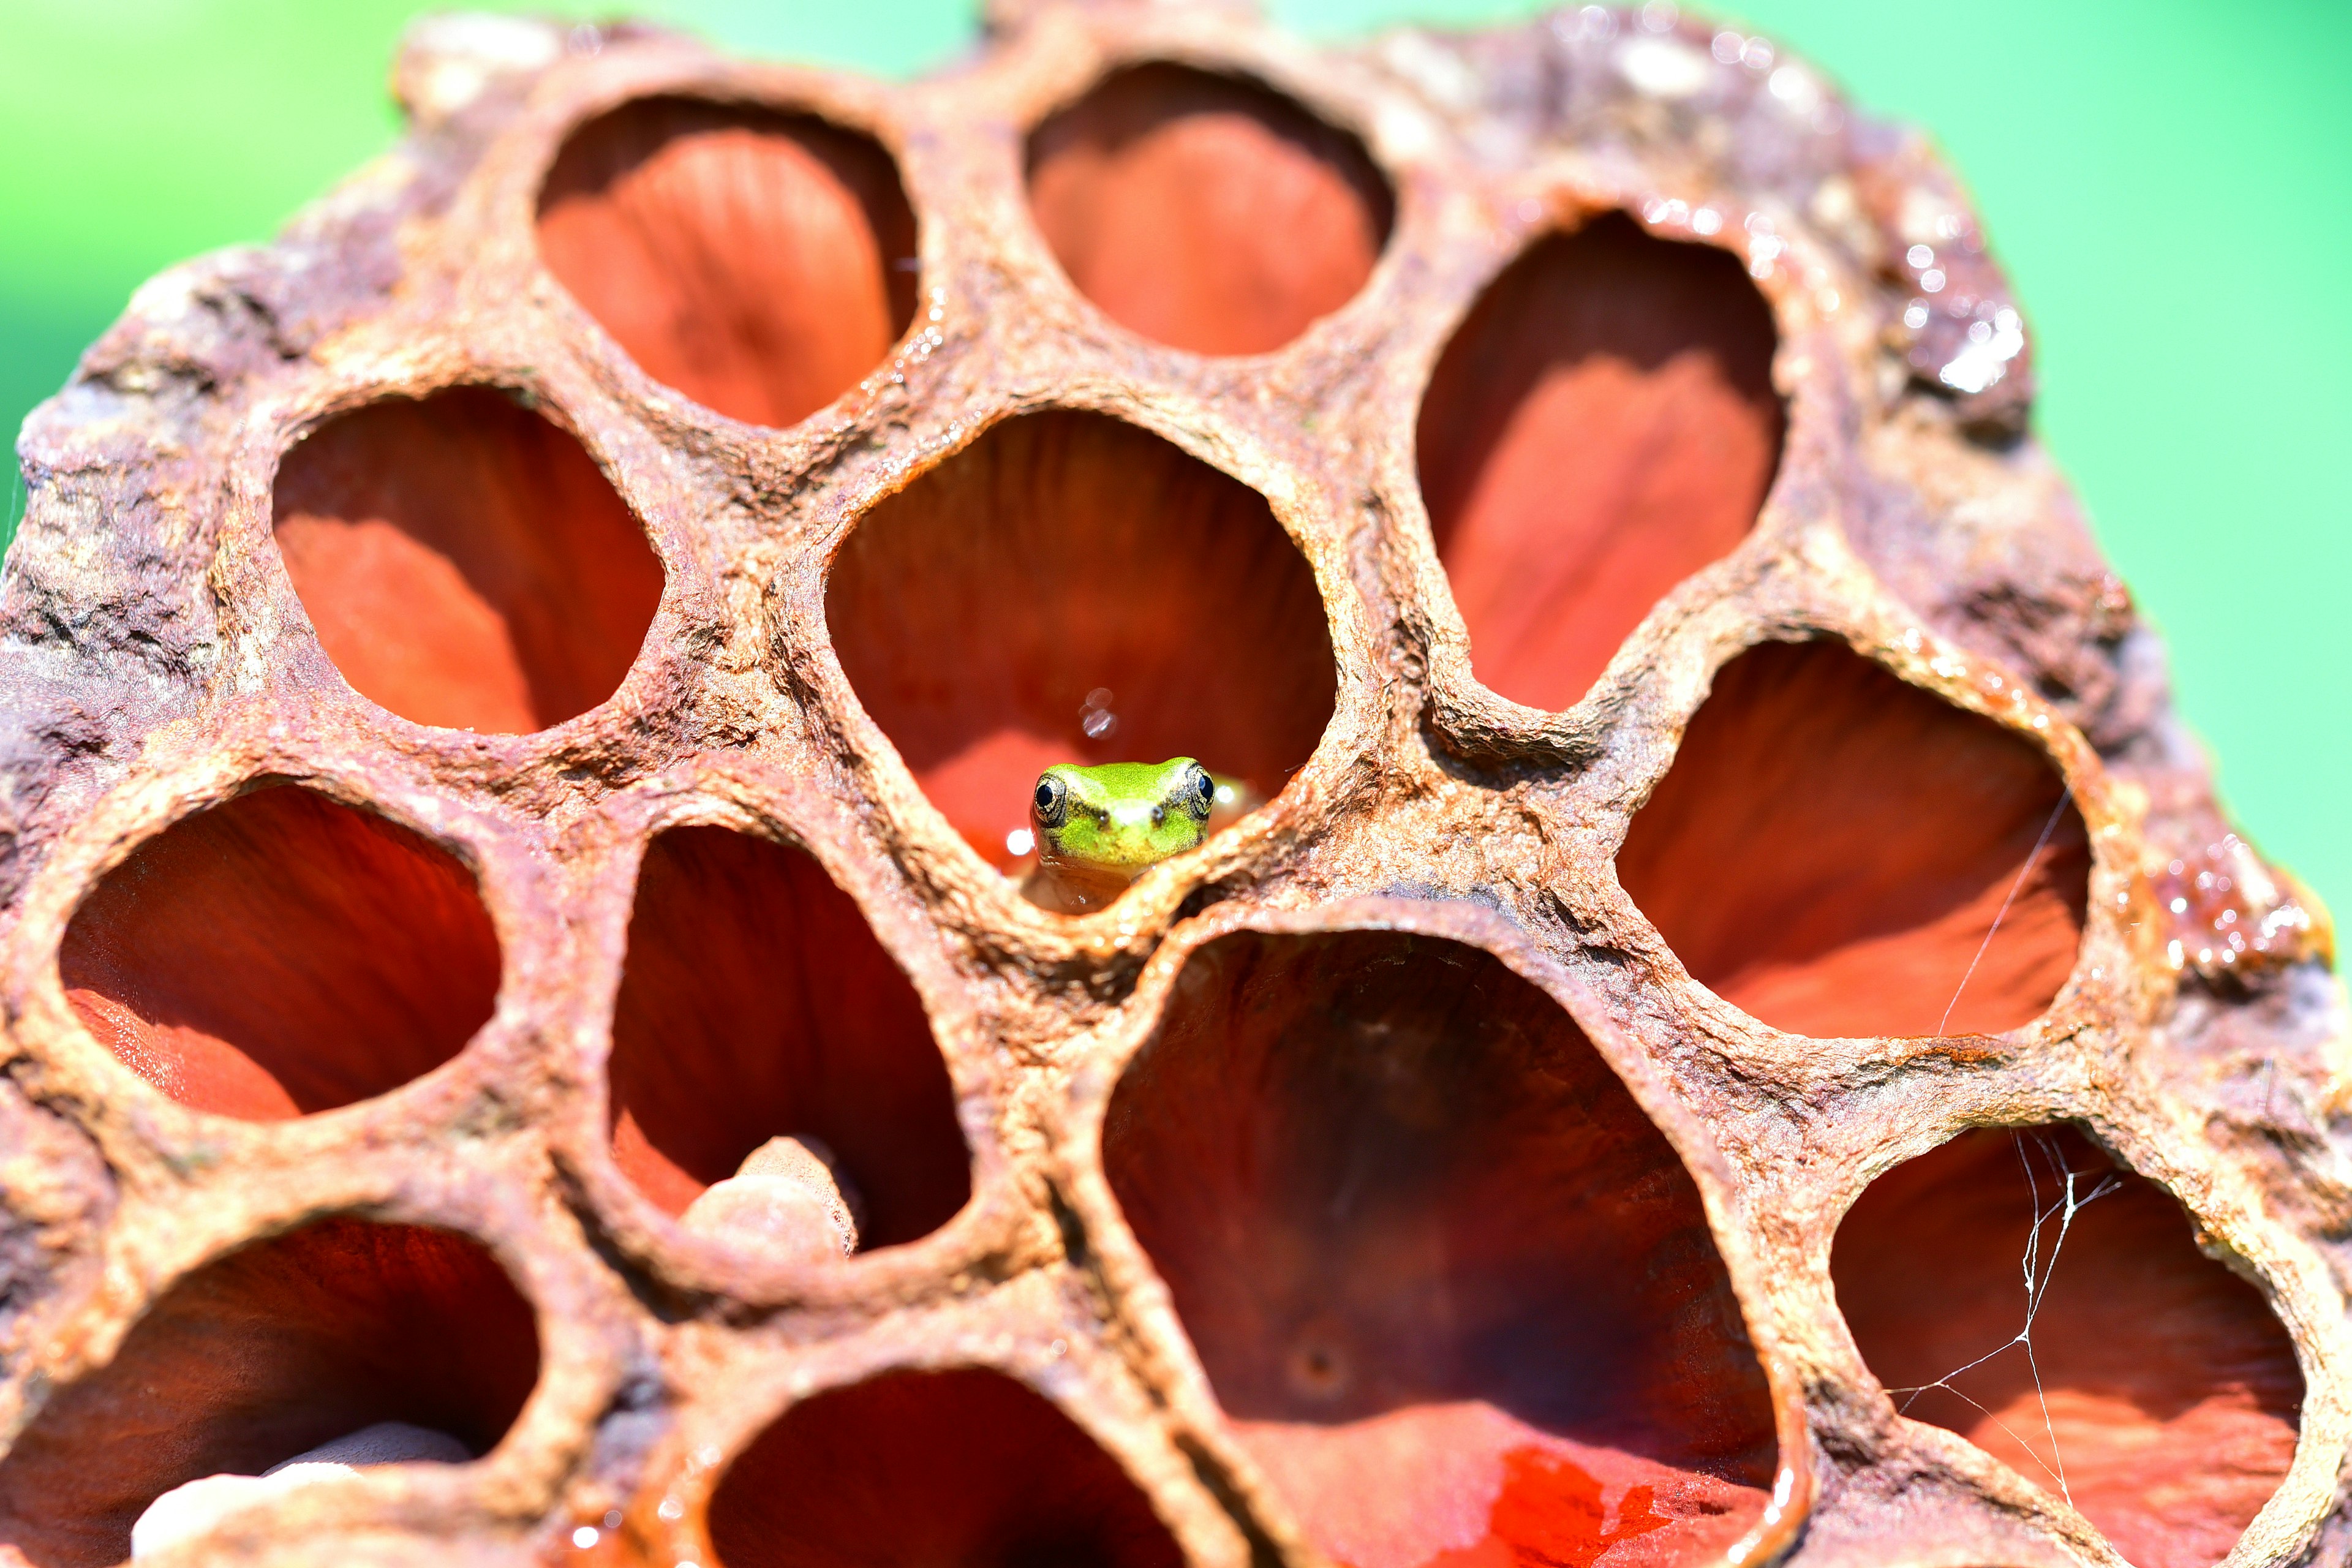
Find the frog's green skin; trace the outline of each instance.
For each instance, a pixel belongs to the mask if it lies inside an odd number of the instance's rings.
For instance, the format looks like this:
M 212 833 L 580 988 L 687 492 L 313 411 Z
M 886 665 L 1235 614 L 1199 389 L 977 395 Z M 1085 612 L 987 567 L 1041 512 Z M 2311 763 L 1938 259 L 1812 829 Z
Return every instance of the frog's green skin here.
M 1249 795 L 1245 784 L 1209 773 L 1194 759 L 1181 757 L 1159 763 L 1059 764 L 1041 773 L 1030 812 L 1041 877 L 1056 905 L 1074 911 L 1105 905 L 1150 865 L 1198 846 L 1220 815 L 1238 816 Z

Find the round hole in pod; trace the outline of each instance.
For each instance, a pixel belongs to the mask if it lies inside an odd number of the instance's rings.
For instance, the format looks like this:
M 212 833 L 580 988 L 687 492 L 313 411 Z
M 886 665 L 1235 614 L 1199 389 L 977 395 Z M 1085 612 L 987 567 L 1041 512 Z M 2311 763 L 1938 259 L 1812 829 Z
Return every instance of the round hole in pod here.
M 274 489 L 275 537 L 290 578 L 328 657 L 360 694 L 415 723 L 493 733 L 530 733 L 583 713 L 613 696 L 643 645 L 663 592 L 664 571 L 637 520 L 577 440 L 536 412 L 493 388 L 457 387 L 418 399 L 390 398 L 334 417 L 307 436 L 281 459 Z
M 447 1062 L 492 1016 L 502 965 L 499 942 L 470 872 L 454 857 L 410 830 L 298 785 L 259 787 L 175 824 L 139 847 L 89 893 L 69 923 L 58 959 L 68 1002 L 89 1032 L 133 1070 L 177 1100 L 201 1110 L 257 1121 L 278 1120 L 351 1104 L 392 1089 Z
M 956 1563 L 994 1568 L 1048 1563 L 1076 1568 L 1180 1568 L 1182 1554 L 1140 1490 L 1108 1453 L 1051 1403 L 1012 1378 L 981 1369 L 890 1373 L 812 1396 L 792 1407 L 733 1461 L 710 1499 L 709 1529 L 722 1568 L 848 1568 L 875 1563 Z
M 1762 1516 L 1775 1476 L 1772 1402 L 1692 1179 L 1677 1155 L 1560 1005 L 1481 948 L 1387 930 L 1309 934 L 1229 933 L 1188 956 L 1158 1025 L 1113 1091 L 1102 1138 L 1105 1166 L 1125 1217 L 1158 1271 L 1234 1432 L 1325 1554 L 1360 1568 L 1460 1567 L 1489 1560 L 1587 1562 L 1617 1546 L 1664 1562 L 1718 1554 Z
M 831 566 L 825 614 L 836 654 L 856 696 L 904 759 L 929 800 L 982 856 L 1003 869 L 1016 859 L 1007 836 L 1027 827 L 1037 775 L 1051 764 L 1192 758 L 1270 798 L 1311 754 L 1332 714 L 1338 677 L 1321 598 L 1309 565 L 1258 492 L 1145 431 L 1097 414 L 1055 410 L 1005 421 L 871 509 L 850 532 Z
M 1769 374 L 1778 339 L 1771 310 L 1735 256 L 1711 246 L 1660 239 L 1616 212 L 1539 240 L 1489 286 L 1448 342 L 1423 395 L 1416 432 L 1419 479 L 1439 555 L 1470 637 L 1474 671 L 1500 696 L 1549 710 L 1577 702 L 1654 603 L 1682 579 L 1732 551 L 1751 529 L 1779 466 L 1786 418 Z
M 2290 1339 L 2256 1289 L 2198 1248 L 2196 1224 L 2165 1189 L 2116 1163 L 2075 1127 L 1972 1130 L 1877 1178 L 1845 1215 L 1832 1242 L 1832 1270 L 1840 1306 L 1864 1359 L 1904 1415 L 1955 1431 L 2047 1490 L 2068 1498 L 2129 1561 L 2145 1568 L 2203 1568 L 2224 1555 L 2284 1479 L 2294 1456 L 2304 1384 Z
M 790 426 L 834 401 L 881 363 L 911 321 L 917 294 L 916 226 L 892 157 L 870 137 L 810 115 L 663 96 L 625 103 L 572 132 L 550 170 L 540 196 L 536 237 L 548 269 L 648 375 L 720 414 L 757 426 Z
M 812 1139 L 831 1159 L 835 1181 L 859 1212 L 858 1244 L 866 1249 L 919 1239 L 952 1217 L 971 1196 L 971 1164 L 947 1068 L 915 988 L 882 947 L 856 904 L 805 851 L 721 826 L 671 827 L 651 840 L 641 865 L 614 1022 L 610 1076 L 614 1155 L 625 1174 L 660 1208 L 680 1215 L 776 1137 Z
M 1359 140 L 1260 82 L 1155 61 L 1118 69 L 1035 129 L 1027 150 L 1029 200 L 1037 226 L 1077 289 L 1123 326 L 1164 344 L 1210 355 L 1250 354 L 1278 349 L 1360 291 L 1389 237 L 1395 205 L 1389 184 Z
M 214 1474 L 250 1475 L 381 1422 L 399 1422 L 446 1436 L 477 1458 L 498 1445 L 539 1378 L 539 1342 L 531 1307 L 481 1245 L 448 1230 L 336 1217 L 251 1245 L 200 1268 L 164 1292 L 131 1330 L 109 1362 L 57 1390 L 0 1464 L 0 1547 L 12 1547 L 37 1568 L 103 1568 L 131 1554 L 132 1525 L 159 1496 Z
M 1685 732 L 1672 766 L 1634 817 L 1615 862 L 1620 883 L 1698 982 L 1774 1027 L 1822 1037 L 1987 1033 L 2021 1026 L 2043 1013 L 2073 971 L 2086 915 L 2090 855 L 2084 822 L 2050 757 L 2024 737 L 1901 680 L 1839 642 L 1763 643 L 1725 665 Z

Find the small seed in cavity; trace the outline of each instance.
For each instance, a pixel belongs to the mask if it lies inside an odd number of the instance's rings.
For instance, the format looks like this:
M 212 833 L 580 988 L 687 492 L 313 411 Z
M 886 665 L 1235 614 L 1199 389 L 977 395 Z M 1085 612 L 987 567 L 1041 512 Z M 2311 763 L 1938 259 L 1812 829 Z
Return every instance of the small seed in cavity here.
M 1301 1396 L 1318 1400 L 1336 1399 L 1345 1394 L 1352 1384 L 1352 1365 L 1343 1348 L 1328 1339 L 1318 1336 L 1306 1339 L 1294 1345 L 1286 1362 L 1286 1373 L 1292 1389 Z

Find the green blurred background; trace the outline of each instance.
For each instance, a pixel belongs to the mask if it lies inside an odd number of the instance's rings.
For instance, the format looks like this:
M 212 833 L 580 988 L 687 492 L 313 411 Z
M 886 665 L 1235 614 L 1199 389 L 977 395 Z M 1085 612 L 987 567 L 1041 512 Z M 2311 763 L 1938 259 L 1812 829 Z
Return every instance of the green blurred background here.
M 2231 6 L 2165 0 L 1740 0 L 1712 10 L 1769 34 L 1838 76 L 1864 105 L 1932 127 L 1969 182 L 2040 336 L 2040 431 L 2081 489 L 2105 547 L 2169 642 L 2182 709 L 2220 759 L 2223 794 L 2250 836 L 2340 909 L 2352 910 L 2352 826 L 2341 781 L 2352 743 L 2352 97 L 2341 77 L 2352 51 L 2352 3 L 2279 0 Z M 55 391 L 142 279 L 193 252 L 264 237 L 292 210 L 385 145 L 395 129 L 383 84 L 394 43 L 417 0 L 0 0 L 0 423 L 12 432 L 33 404 Z M 903 75 L 971 46 L 977 0 L 645 0 L 635 7 L 742 49 Z M 1326 37 L 1409 20 L 1459 26 L 1533 11 L 1518 0 L 1272 0 L 1279 21 Z M 609 16 L 614 5 L 541 1 L 523 9 Z M 10 465 L 9 530 L 23 499 Z

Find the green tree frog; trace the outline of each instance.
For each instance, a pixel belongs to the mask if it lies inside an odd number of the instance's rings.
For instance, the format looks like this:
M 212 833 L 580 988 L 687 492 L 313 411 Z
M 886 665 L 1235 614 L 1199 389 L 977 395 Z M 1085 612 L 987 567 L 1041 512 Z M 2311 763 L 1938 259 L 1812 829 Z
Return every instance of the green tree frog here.
M 1213 774 L 1193 758 L 1181 757 L 1159 763 L 1061 764 L 1047 769 L 1037 779 L 1030 807 L 1038 866 L 1026 889 L 1035 901 L 1065 912 L 1081 912 L 1107 906 L 1150 866 L 1197 846 L 1212 829 L 1244 813 L 1255 803 L 1245 784 Z

